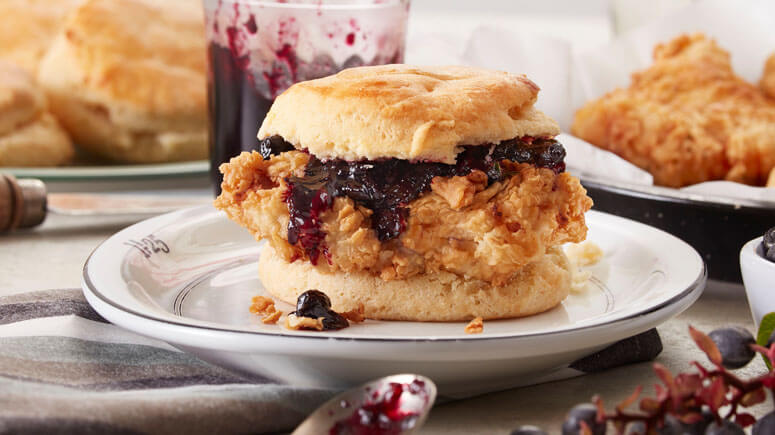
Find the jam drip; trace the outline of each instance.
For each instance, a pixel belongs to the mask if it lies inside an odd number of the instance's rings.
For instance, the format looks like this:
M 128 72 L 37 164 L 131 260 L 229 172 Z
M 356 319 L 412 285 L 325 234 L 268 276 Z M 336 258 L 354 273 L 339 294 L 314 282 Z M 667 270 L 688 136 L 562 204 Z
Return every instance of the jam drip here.
M 472 170 L 481 170 L 487 174 L 489 184 L 502 180 L 510 175 L 501 168 L 500 161 L 505 160 L 547 168 L 559 173 L 565 170 L 565 151 L 560 143 L 552 139 L 525 137 L 506 141 L 489 146 L 465 146 L 454 165 L 430 162 L 413 162 L 394 158 L 371 161 L 367 160 L 350 162 L 340 159 L 322 161 L 311 155 L 302 177 L 291 176 L 286 181 L 289 187 L 286 196 L 290 217 L 288 228 L 288 242 L 293 245 L 300 244 L 314 266 L 318 262 L 321 251 L 328 258 L 328 253 L 324 243 L 325 233 L 321 227 L 321 215 L 332 206 L 334 198 L 344 196 L 353 200 L 356 204 L 372 210 L 371 225 L 382 242 L 398 237 L 406 228 L 406 222 L 409 212 L 407 205 L 430 189 L 432 179 L 437 176 L 447 177 L 468 175 Z M 272 150 L 286 149 L 279 145 L 283 139 L 278 136 L 270 138 L 274 144 Z
M 399 434 L 414 427 L 419 417 L 417 413 L 404 410 L 401 407 L 402 396 L 407 393 L 423 397 L 427 401 L 427 394 L 424 389 L 425 385 L 423 381 L 416 379 L 411 383 L 405 384 L 393 382 L 389 384 L 387 390 L 381 397 L 375 391 L 373 401 L 368 401 L 356 409 L 351 416 L 335 423 L 329 431 L 329 435 L 386 435 Z

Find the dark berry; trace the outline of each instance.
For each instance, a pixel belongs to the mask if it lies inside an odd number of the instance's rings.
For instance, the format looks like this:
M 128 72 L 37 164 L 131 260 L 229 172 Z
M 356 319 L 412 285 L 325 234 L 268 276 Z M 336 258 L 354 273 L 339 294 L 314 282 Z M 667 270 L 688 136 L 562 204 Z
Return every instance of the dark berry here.
M 732 421 L 728 420 L 722 420 L 721 424 L 714 422 L 709 425 L 705 431 L 705 435 L 745 435 L 745 431 L 739 425 Z
M 538 427 L 530 425 L 523 425 L 512 431 L 510 435 L 547 435 L 547 433 L 543 430 Z
M 692 432 L 685 431 L 685 425 L 674 416 L 671 414 L 666 414 L 663 420 L 662 426 L 658 428 L 657 433 L 660 435 L 683 435 L 687 433 L 691 434 Z M 701 435 L 704 431 L 702 432 L 697 432 L 698 435 Z
M 770 261 L 775 262 L 775 246 L 773 246 L 768 249 L 765 254 L 765 258 L 769 260 Z
M 589 429 L 591 430 L 593 435 L 604 435 L 606 430 L 605 422 L 599 423 L 597 421 L 597 409 L 591 402 L 574 406 L 567 415 L 562 427 L 562 435 L 578 435 L 581 430 L 581 421 L 585 422 Z
M 755 344 L 755 340 L 751 333 L 747 329 L 740 327 L 728 327 L 714 330 L 709 335 L 720 351 L 722 358 L 722 365 L 729 369 L 735 369 L 743 367 L 751 361 L 755 355 L 754 350 L 749 346 Z
M 645 423 L 639 421 L 637 422 L 633 422 L 628 425 L 626 433 L 628 435 L 646 435 L 646 427 Z
M 775 411 L 773 411 L 763 417 L 756 422 L 753 426 L 752 435 L 768 435 L 775 434 Z
M 763 236 L 763 240 L 762 243 L 764 247 L 765 251 L 771 249 L 774 245 L 775 247 L 775 227 L 773 227 L 766 231 Z
M 303 317 L 316 318 L 323 318 L 322 322 L 325 330 L 337 330 L 349 326 L 349 322 L 342 316 L 331 309 L 331 304 L 330 300 L 326 294 L 317 290 L 308 290 L 297 297 L 296 311 L 292 314 Z
M 705 433 L 707 426 L 715 420 L 715 416 L 707 409 L 703 409 L 700 420 L 694 423 L 683 423 L 675 416 L 671 414 L 664 415 L 663 426 L 657 429 L 657 433 L 660 435 L 702 435 Z
M 294 150 L 293 145 L 284 140 L 281 136 L 276 135 L 264 139 L 259 142 L 259 148 L 258 150 L 262 157 L 266 160 L 270 159 L 272 155 L 277 155 L 283 152 Z

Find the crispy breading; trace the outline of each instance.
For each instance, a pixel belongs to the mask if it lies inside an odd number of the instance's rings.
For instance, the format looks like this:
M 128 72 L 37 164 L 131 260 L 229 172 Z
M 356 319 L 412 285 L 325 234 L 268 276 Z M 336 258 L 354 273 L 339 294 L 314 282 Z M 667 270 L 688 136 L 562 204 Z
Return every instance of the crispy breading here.
M 759 85 L 763 92 L 769 97 L 775 99 L 775 54 L 771 54 L 768 58 L 765 63 L 762 77 L 760 81 Z
M 319 267 L 345 271 L 367 271 L 386 280 L 400 279 L 432 271 L 446 271 L 502 286 L 524 266 L 542 257 L 549 247 L 568 242 L 580 242 L 587 236 L 584 214 L 593 204 L 578 180 L 565 173 L 560 174 L 528 165 L 503 162 L 504 170 L 513 174 L 509 178 L 486 187 L 487 177 L 477 171 L 465 177 L 435 178 L 430 191 L 410 203 L 406 230 L 400 237 L 381 243 L 371 228 L 370 210 L 356 205 L 347 197 L 335 197 L 332 208 L 321 215 L 330 262 L 320 262 Z M 300 175 L 308 155 L 298 151 L 289 151 L 266 161 L 257 153 L 244 153 L 222 166 L 224 174 L 223 193 L 215 202 L 216 207 L 225 211 L 231 219 L 248 228 L 258 239 L 265 238 L 285 261 L 307 260 L 304 250 L 287 242 L 288 209 L 283 199 L 287 186 L 283 178 L 292 174 Z
M 633 74 L 629 88 L 615 90 L 587 104 L 577 111 L 571 130 L 573 134 L 595 145 L 613 152 L 652 173 L 656 184 L 678 187 L 716 179 L 725 179 L 749 184 L 762 185 L 771 169 L 775 166 L 775 101 L 768 100 L 759 89 L 736 75 L 732 70 L 729 53 L 701 34 L 680 36 L 669 42 L 655 46 L 653 66 Z

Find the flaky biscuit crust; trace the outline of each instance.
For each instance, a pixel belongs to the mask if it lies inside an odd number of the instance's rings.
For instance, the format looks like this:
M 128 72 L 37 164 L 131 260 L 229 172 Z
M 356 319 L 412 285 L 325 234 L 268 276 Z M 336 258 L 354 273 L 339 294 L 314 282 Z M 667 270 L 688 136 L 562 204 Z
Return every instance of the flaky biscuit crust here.
M 75 7 L 81 0 L 1 0 L 0 5 L 0 59 L 9 61 L 19 66 L 31 74 L 36 74 L 40 60 L 63 25 L 67 13 Z
M 759 84 L 763 92 L 769 97 L 775 99 L 775 54 L 768 56 L 764 66 L 762 77 Z
M 476 170 L 465 177 L 435 177 L 430 191 L 409 204 L 408 228 L 397 238 L 381 244 L 370 224 L 371 211 L 358 206 L 345 196 L 335 198 L 331 209 L 320 215 L 331 262 L 320 261 L 319 268 L 326 271 L 363 272 L 387 281 L 404 279 L 433 272 L 448 272 L 467 279 L 475 279 L 495 285 L 505 285 L 524 266 L 541 258 L 550 247 L 567 242 L 580 242 L 587 236 L 584 214 L 591 206 L 591 201 L 577 179 L 566 173 L 559 174 L 525 164 L 503 163 L 505 169 L 514 173 L 508 179 L 486 186 L 487 176 Z M 258 153 L 243 153 L 221 168 L 224 173 L 222 192 L 214 205 L 228 214 L 231 219 L 248 228 L 257 239 L 266 239 L 285 261 L 309 262 L 303 250 L 287 243 L 288 208 L 283 200 L 287 187 L 284 179 L 291 175 L 302 175 L 309 156 L 299 151 L 289 151 L 265 161 Z
M 203 158 L 206 154 L 206 99 L 204 23 L 201 7 L 194 2 L 179 0 L 156 2 L 148 0 L 88 0 L 72 11 L 40 65 L 39 79 L 51 96 L 52 109 L 78 143 L 92 151 L 114 160 L 136 162 L 154 162 Z
M 19 67 L 11 63 L 0 61 L 0 135 L 8 134 L 20 125 L 36 119 L 46 108 L 46 101 L 43 92 L 36 84 L 31 76 Z
M 495 287 L 484 281 L 464 279 L 455 274 L 447 272 L 429 273 L 400 280 L 386 281 L 365 272 L 332 272 L 301 262 L 289 263 L 275 252 L 271 246 L 267 245 L 262 250 L 258 270 L 263 285 L 274 297 L 295 305 L 298 295 L 312 288 L 322 290 L 331 300 L 333 309 L 339 312 L 354 310 L 362 304 L 365 317 L 373 319 L 416 321 L 466 321 L 474 318 L 493 319 L 520 317 L 543 312 L 556 306 L 568 295 L 571 284 L 571 272 L 568 260 L 560 248 L 552 247 L 536 261 L 525 266 L 505 285 Z
M 676 187 L 717 179 L 724 179 L 762 186 L 775 162 L 775 102 L 771 101 L 755 86 L 746 82 L 732 71 L 729 54 L 702 34 L 680 36 L 669 42 L 655 46 L 653 66 L 633 74 L 631 85 L 625 89 L 617 89 L 594 101 L 588 103 L 577 112 L 571 131 L 577 136 L 619 155 L 651 173 L 657 184 Z
M 462 145 L 475 145 L 498 142 L 516 137 L 529 136 L 554 136 L 560 132 L 555 122 L 533 107 L 539 88 L 525 76 L 461 66 L 420 67 L 404 65 L 387 65 L 347 69 L 333 76 L 295 84 L 275 100 L 258 133 L 259 139 L 278 134 L 300 149 L 307 149 L 319 158 L 340 158 L 350 160 L 388 158 L 435 161 L 453 163 Z
M 56 166 L 67 162 L 72 158 L 74 151 L 71 141 L 57 121 L 48 112 L 46 98 L 31 76 L 18 66 L 7 62 L 0 61 L 0 166 Z

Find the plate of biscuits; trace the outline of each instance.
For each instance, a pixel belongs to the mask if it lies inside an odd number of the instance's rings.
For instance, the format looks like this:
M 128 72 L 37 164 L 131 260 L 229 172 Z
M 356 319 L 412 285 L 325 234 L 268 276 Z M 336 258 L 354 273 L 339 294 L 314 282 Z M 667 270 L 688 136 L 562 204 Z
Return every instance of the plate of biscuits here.
M 166 341 L 205 360 L 238 371 L 304 386 L 342 388 L 390 373 L 411 372 L 431 377 L 444 395 L 462 396 L 555 379 L 575 361 L 622 339 L 647 331 L 683 311 L 700 296 L 707 276 L 700 254 L 677 238 L 647 225 L 591 210 L 592 202 L 577 178 L 565 171 L 565 153 L 555 121 L 534 107 L 540 89 L 526 76 L 468 67 L 426 67 L 387 65 L 347 69 L 329 77 L 295 84 L 277 98 L 259 130 L 260 151 L 244 152 L 223 166 L 222 192 L 211 207 L 188 209 L 143 221 L 115 234 L 94 251 L 84 266 L 83 287 L 87 300 L 106 319 L 132 331 Z
M 15 175 L 55 180 L 154 177 L 205 174 L 207 170 L 207 133 L 204 24 L 200 5 L 191 1 L 153 2 L 140 0 L 39 1 L 11 0 L 0 6 L 0 16 L 10 17 L 0 31 L 0 132 L 0 168 Z

